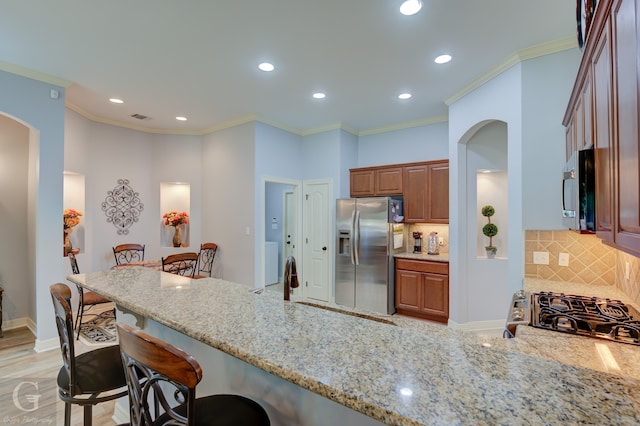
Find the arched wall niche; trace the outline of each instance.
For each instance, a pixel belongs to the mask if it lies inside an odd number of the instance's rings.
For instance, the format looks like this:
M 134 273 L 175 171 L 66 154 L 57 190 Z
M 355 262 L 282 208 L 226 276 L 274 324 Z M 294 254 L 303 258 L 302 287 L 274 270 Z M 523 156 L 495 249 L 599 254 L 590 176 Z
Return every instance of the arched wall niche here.
M 464 276 L 460 277 L 461 286 L 458 290 L 466 293 L 464 299 L 468 301 L 465 311 L 467 319 L 476 322 L 495 321 L 495 313 L 504 310 L 503 298 L 496 295 L 509 295 L 508 284 L 508 222 L 509 214 L 508 123 L 497 119 L 486 119 L 472 125 L 461 137 L 458 143 L 459 163 L 458 194 L 465 194 L 459 196 L 459 222 L 460 242 L 464 245 L 460 251 L 460 262 L 464 264 Z M 493 239 L 493 245 L 498 247 L 498 257 L 491 259 L 487 258 L 485 247 L 488 243 L 488 238 L 482 234 L 482 227 L 488 220 L 480 214 L 483 205 L 492 205 L 497 212 L 492 218 L 492 222 L 497 224 L 500 233 Z

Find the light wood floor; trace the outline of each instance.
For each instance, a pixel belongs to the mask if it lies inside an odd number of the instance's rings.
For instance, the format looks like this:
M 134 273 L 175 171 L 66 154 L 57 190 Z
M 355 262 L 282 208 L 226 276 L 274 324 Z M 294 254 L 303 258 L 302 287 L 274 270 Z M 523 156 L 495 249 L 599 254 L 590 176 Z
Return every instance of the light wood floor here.
M 61 353 L 59 349 L 41 353 L 35 353 L 34 348 L 35 338 L 27 328 L 22 328 L 13 330 L 4 331 L 4 337 L 0 338 L 0 414 L 0 421 L 4 424 L 29 424 L 62 425 L 64 418 L 64 405 L 60 400 L 57 394 L 56 376 L 62 365 Z M 112 418 L 115 401 L 110 401 L 93 407 L 93 424 L 97 426 L 116 425 Z M 83 416 L 82 407 L 72 405 L 71 425 L 78 426 L 83 425 Z M 37 403 L 39 409 L 32 411 L 23 411 L 13 401 L 13 395 L 18 387 L 18 403 L 23 409 L 32 410 L 36 405 L 26 399 L 27 395 L 41 395 Z M 92 349 L 76 340 L 76 352 L 81 353 Z

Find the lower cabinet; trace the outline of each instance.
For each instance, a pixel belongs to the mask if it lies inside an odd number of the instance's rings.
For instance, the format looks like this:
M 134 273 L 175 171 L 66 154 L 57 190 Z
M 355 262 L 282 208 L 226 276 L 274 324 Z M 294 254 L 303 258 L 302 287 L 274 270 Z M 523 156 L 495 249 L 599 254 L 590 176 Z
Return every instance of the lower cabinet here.
M 432 261 L 397 258 L 395 275 L 396 287 L 396 309 L 399 314 L 417 317 L 439 322 L 447 323 L 449 316 L 449 297 L 448 262 L 436 262 Z

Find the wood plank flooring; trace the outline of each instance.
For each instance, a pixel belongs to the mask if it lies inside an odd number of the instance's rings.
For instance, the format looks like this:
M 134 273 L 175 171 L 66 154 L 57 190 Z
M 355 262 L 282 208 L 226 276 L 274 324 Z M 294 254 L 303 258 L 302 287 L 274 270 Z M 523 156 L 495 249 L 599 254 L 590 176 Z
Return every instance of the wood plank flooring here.
M 5 331 L 0 341 L 0 423 L 5 424 L 27 424 L 62 425 L 64 418 L 64 405 L 60 400 L 57 394 L 56 376 L 62 365 L 62 360 L 60 350 L 54 350 L 42 353 L 34 352 L 35 336 L 26 328 Z M 109 426 L 117 424 L 111 419 L 116 401 L 111 401 L 94 406 L 93 411 L 93 424 L 99 426 Z M 83 425 L 83 416 L 82 407 L 72 405 L 71 425 L 76 426 Z M 76 351 L 80 353 L 92 349 L 76 340 Z M 40 395 L 36 403 L 28 398 L 29 395 Z M 14 393 L 17 398 L 18 404 L 14 403 Z

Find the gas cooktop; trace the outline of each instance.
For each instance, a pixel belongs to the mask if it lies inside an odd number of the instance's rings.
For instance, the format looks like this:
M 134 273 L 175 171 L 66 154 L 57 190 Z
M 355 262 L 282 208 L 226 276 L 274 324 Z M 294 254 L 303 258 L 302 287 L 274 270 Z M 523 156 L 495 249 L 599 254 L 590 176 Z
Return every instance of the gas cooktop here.
M 618 300 L 603 298 L 574 295 L 568 295 L 563 293 L 547 292 L 528 293 L 521 291 L 514 295 L 505 334 L 515 335 L 515 325 L 526 324 L 539 328 L 572 334 L 611 340 L 640 346 L 640 314 L 632 307 Z

